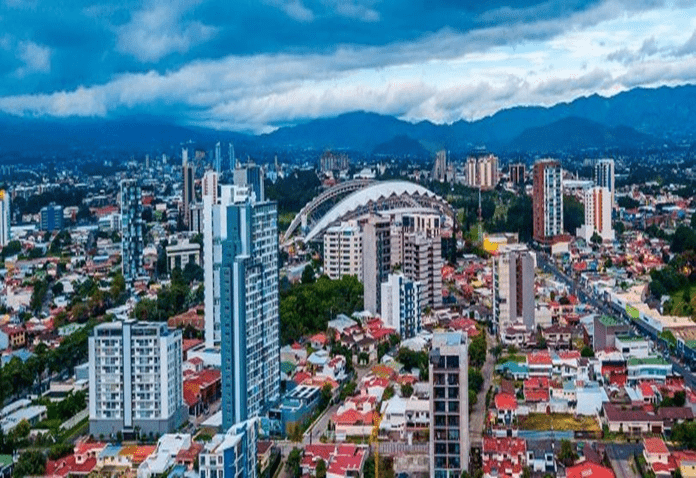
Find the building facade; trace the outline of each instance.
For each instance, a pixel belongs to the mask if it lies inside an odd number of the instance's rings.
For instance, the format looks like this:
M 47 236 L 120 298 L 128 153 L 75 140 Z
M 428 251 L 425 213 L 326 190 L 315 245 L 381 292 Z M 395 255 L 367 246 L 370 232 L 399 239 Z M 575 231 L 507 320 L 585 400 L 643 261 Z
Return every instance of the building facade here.
M 437 236 L 429 236 L 424 232 L 405 233 L 403 240 L 403 257 L 402 270 L 406 277 L 421 284 L 421 297 L 420 304 L 422 308 L 427 307 L 436 308 L 441 306 L 443 302 L 442 295 L 442 272 L 443 260 L 441 252 L 441 237 Z
M 535 241 L 544 244 L 550 244 L 563 236 L 563 216 L 562 169 L 559 161 L 550 159 L 535 162 L 533 173 L 533 236 Z
M 142 190 L 137 180 L 123 180 L 121 183 L 121 221 L 122 243 L 122 272 L 127 283 L 132 286 L 133 282 L 144 276 L 143 262 L 144 240 L 144 222 L 142 218 L 143 209 L 142 202 Z
M 420 332 L 422 326 L 421 317 L 421 283 L 406 278 L 403 274 L 389 274 L 387 281 L 381 284 L 381 317 L 387 327 L 394 328 L 402 339 L 412 338 Z
M 40 213 L 40 226 L 42 231 L 60 231 L 63 227 L 63 208 L 55 203 L 52 203 L 41 208 Z
M 523 185 L 525 181 L 526 169 L 525 164 L 521 163 L 517 163 L 509 165 L 509 169 L 510 181 L 515 185 Z
M 11 210 L 10 195 L 7 191 L 0 189 L 0 247 L 6 246 L 11 239 L 10 229 L 11 219 L 10 208 Z
M 190 213 L 191 206 L 195 200 L 194 182 L 195 178 L 194 173 L 194 166 L 186 161 L 182 165 L 182 212 L 183 222 L 185 226 L 190 227 L 191 220 Z
M 470 442 L 469 438 L 468 373 L 468 343 L 466 334 L 459 332 L 434 333 L 429 359 L 430 421 L 430 441 L 429 445 L 430 463 L 430 477 L 437 478 L 460 477 L 462 472 L 469 469 Z
M 253 419 L 229 428 L 226 433 L 215 435 L 205 446 L 199 457 L 200 478 L 221 478 L 225 477 L 238 478 L 253 478 L 257 477 L 256 454 L 256 425 Z
M 611 222 L 612 208 L 612 196 L 610 191 L 605 187 L 595 186 L 585 190 L 584 197 L 584 209 L 585 221 L 584 225 L 577 229 L 577 237 L 583 238 L 586 242 L 590 242 L 595 233 L 599 235 L 603 241 L 613 241 L 615 237 Z
M 363 226 L 363 262 L 362 266 L 364 290 L 364 309 L 373 313 L 381 312 L 381 284 L 386 281 L 391 270 L 391 243 L 390 232 L 391 222 L 389 218 L 374 215 L 369 217 Z
M 498 179 L 498 159 L 495 155 L 489 154 L 484 155 L 476 155 L 468 157 L 466 167 L 467 172 L 466 177 L 467 185 L 470 187 L 485 189 L 492 189 L 497 185 Z
M 351 275 L 355 276 L 362 281 L 362 234 L 357 222 L 351 221 L 327 229 L 323 237 L 324 247 L 324 272 L 331 280 L 337 280 L 346 275 Z
M 89 353 L 89 407 L 90 433 L 95 436 L 104 435 L 114 435 L 118 432 L 133 432 L 161 434 L 176 430 L 187 417 L 187 409 L 183 403 L 182 348 L 182 333 L 178 330 L 170 330 L 165 323 L 138 322 L 130 320 L 122 322 L 103 323 L 95 327 L 88 341 Z
M 523 325 L 526 330 L 531 332 L 534 328 L 535 301 L 534 283 L 535 279 L 534 264 L 534 257 L 524 244 L 508 244 L 500 247 L 494 259 L 493 288 L 493 323 L 502 339 L 506 329 L 514 325 Z
M 265 201 L 264 173 L 261 167 L 251 163 L 236 168 L 234 172 L 234 185 L 240 187 L 249 187 L 251 191 L 255 194 L 255 201 L 260 202 Z
M 609 190 L 611 197 L 611 204 L 610 208 L 613 208 L 615 196 L 615 160 L 606 158 L 598 160 L 595 164 L 594 173 L 594 181 L 597 186 L 606 188 Z

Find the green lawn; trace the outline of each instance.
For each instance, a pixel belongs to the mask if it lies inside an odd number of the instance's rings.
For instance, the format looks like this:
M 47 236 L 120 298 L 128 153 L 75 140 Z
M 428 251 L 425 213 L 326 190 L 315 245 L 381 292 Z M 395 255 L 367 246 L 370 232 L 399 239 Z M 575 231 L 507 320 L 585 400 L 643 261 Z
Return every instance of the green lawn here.
M 671 315 L 680 316 L 693 316 L 696 309 L 696 284 L 694 284 L 685 289 L 682 289 L 675 292 L 670 296 L 670 300 L 668 304 L 666 304 L 665 311 Z M 690 298 L 689 302 L 685 301 L 685 291 L 687 291 Z

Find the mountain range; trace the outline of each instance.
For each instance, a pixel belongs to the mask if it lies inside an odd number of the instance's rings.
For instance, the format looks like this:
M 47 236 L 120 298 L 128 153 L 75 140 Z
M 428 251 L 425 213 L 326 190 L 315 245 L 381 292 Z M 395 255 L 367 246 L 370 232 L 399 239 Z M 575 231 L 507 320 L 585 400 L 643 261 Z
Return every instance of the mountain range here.
M 609 97 L 594 95 L 549 107 L 520 106 L 504 110 L 476 121 L 461 121 L 441 125 L 426 121 L 411 123 L 394 117 L 365 112 L 354 112 L 281 128 L 271 133 L 257 136 L 177 124 L 158 117 L 136 116 L 113 118 L 84 118 L 74 119 L 23 118 L 0 114 L 0 130 L 4 133 L 0 148 L 0 156 L 8 157 L 14 152 L 84 150 L 146 152 L 176 148 L 181 142 L 194 141 L 209 149 L 215 141 L 233 141 L 237 151 L 319 150 L 330 149 L 389 155 L 424 157 L 439 149 L 446 148 L 454 152 L 467 152 L 474 148 L 484 147 L 492 151 L 549 153 L 567 150 L 658 147 L 665 145 L 696 142 L 696 84 L 675 87 L 637 88 Z

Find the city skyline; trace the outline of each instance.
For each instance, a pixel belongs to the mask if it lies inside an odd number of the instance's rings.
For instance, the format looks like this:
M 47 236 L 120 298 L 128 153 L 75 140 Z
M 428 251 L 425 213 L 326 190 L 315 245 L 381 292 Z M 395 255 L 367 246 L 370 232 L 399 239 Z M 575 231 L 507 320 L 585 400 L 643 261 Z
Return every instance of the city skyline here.
M 274 0 L 252 5 L 228 5 L 207 1 L 189 1 L 173 6 L 158 2 L 63 6 L 38 9 L 39 3 L 13 0 L 0 5 L 0 24 L 6 32 L 0 39 L 0 66 L 6 74 L 0 85 L 0 111 L 11 114 L 60 117 L 83 116 L 105 117 L 146 112 L 192 124 L 239 131 L 268 132 L 280 126 L 356 110 L 374 111 L 412 121 L 426 119 L 438 123 L 479 118 L 515 105 L 549 105 L 591 94 L 611 95 L 638 86 L 649 87 L 693 82 L 696 72 L 691 61 L 696 47 L 696 8 L 685 3 L 609 1 L 587 2 L 526 2 L 513 8 L 494 3 L 472 6 L 434 5 L 424 6 L 365 1 L 345 2 L 284 1 Z

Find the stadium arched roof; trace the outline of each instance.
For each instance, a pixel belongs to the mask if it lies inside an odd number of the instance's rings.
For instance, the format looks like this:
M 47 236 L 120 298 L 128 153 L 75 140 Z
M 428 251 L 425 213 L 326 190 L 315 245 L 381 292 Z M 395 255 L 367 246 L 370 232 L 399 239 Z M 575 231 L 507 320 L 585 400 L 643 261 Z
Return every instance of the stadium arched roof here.
M 306 242 L 312 241 L 324 232 L 328 227 L 340 221 L 370 212 L 387 211 L 395 209 L 409 208 L 420 209 L 424 208 L 435 209 L 444 214 L 454 218 L 454 212 L 450 205 L 442 198 L 423 186 L 407 181 L 385 181 L 374 183 L 347 196 L 326 213 L 320 220 L 316 222 L 305 237 Z

